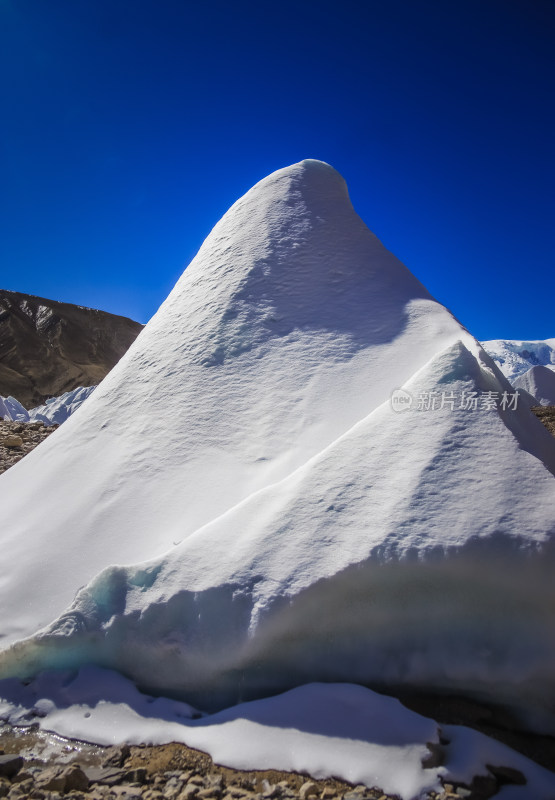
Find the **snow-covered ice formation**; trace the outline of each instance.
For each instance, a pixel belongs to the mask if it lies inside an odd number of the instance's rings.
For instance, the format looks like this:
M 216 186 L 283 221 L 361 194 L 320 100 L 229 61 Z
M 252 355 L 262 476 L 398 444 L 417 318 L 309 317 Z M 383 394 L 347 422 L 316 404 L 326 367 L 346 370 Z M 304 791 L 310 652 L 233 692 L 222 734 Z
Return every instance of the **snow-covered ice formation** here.
M 96 387 L 92 386 L 89 387 L 80 387 L 48 400 L 42 405 L 34 408 L 29 411 L 29 417 L 30 421 L 41 420 L 48 423 L 61 424 L 64 422 L 89 398 Z
M 483 348 L 493 359 L 507 378 L 512 383 L 532 367 L 539 365 L 544 366 L 551 370 L 555 371 L 555 338 L 545 340 L 526 341 L 514 340 L 493 340 L 482 342 Z
M 10 421 L 25 422 L 41 421 L 47 424 L 61 424 L 79 408 L 82 404 L 92 393 L 96 387 L 80 387 L 48 400 L 42 405 L 29 410 L 13 397 L 0 397 L 0 418 Z
M 378 240 L 353 211 L 342 176 L 323 162 L 304 161 L 270 175 L 237 201 L 213 230 L 163 306 L 83 407 L 40 447 L 0 477 L 3 523 L 0 537 L 1 677 L 31 677 L 46 669 L 74 669 L 89 664 L 117 670 L 150 692 L 178 697 L 209 711 L 317 681 L 362 683 L 377 688 L 416 687 L 462 693 L 512 706 L 533 727 L 555 730 L 555 587 L 552 580 L 555 530 L 555 449 L 550 435 L 522 401 L 514 406 L 513 388 L 481 346 Z M 408 408 L 400 413 L 390 400 L 395 389 Z
M 9 421 L 29 421 L 29 412 L 21 403 L 11 396 L 5 397 L 0 396 L 0 418 Z
M 515 388 L 528 392 L 536 401 L 540 405 L 555 405 L 555 370 L 542 365 L 537 365 L 517 377 L 513 382 Z

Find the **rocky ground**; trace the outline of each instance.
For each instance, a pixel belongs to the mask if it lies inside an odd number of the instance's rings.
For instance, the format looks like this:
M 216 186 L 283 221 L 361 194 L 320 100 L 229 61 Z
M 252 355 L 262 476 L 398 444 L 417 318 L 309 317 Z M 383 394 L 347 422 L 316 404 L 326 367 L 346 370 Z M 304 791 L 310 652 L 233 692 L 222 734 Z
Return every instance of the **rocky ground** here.
M 551 433 L 551 434 L 555 436 L 555 406 L 538 406 L 531 409 L 534 413 Z
M 24 423 L 10 422 L 0 420 L 0 475 L 20 460 L 52 433 L 59 426 L 55 425 L 46 426 L 41 422 Z

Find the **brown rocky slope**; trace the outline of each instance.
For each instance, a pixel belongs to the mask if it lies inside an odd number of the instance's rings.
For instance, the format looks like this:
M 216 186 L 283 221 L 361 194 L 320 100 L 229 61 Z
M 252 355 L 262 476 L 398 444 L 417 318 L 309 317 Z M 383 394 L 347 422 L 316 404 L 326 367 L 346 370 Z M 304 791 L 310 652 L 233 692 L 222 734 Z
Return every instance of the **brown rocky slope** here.
M 0 395 L 14 397 L 27 408 L 37 406 L 50 397 L 57 396 L 80 386 L 90 386 L 99 383 L 119 360 L 142 330 L 143 325 L 130 319 L 105 312 L 6 290 L 0 290 Z
M 532 410 L 548 430 L 551 434 L 555 436 L 555 406 L 537 406 L 532 408 Z

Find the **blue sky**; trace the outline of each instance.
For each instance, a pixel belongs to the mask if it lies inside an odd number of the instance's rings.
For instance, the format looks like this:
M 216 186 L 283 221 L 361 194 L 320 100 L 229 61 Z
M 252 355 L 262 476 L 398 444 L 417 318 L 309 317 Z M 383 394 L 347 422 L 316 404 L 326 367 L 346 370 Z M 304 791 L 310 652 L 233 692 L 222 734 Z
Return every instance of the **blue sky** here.
M 354 206 L 371 229 L 478 338 L 545 338 L 554 336 L 555 168 L 555 4 L 550 0 L 369 0 L 365 2 L 187 2 L 183 0 L 0 0 L 0 47 L 2 134 L 0 141 L 0 286 L 98 308 L 148 321 L 218 219 L 239 196 L 269 172 L 307 157 L 331 162 L 346 178 Z

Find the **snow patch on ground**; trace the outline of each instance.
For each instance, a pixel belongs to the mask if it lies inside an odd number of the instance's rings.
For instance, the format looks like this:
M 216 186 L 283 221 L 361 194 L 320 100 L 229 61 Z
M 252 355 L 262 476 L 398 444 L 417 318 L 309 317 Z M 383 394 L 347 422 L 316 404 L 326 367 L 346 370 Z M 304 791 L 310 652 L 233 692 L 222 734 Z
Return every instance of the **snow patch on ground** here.
M 131 743 L 161 744 L 176 741 L 209 753 L 218 764 L 238 769 L 272 769 L 307 773 L 316 778 L 337 777 L 353 783 L 377 787 L 408 800 L 441 788 L 440 780 L 470 783 L 475 775 L 488 775 L 487 765 L 511 767 L 525 774 L 527 786 L 504 787 L 496 797 L 502 799 L 551 800 L 555 789 L 555 776 L 507 747 L 472 730 L 458 726 L 441 726 L 441 737 L 447 740 L 445 765 L 427 768 L 422 765 L 430 756 L 428 744 L 439 745 L 440 729 L 436 722 L 405 708 L 399 701 L 352 684 L 307 684 L 278 696 L 242 704 L 211 715 L 200 715 L 189 705 L 171 700 L 144 695 L 119 674 L 90 667 L 76 673 L 45 673 L 26 686 L 14 680 L 0 682 L 0 717 L 14 725 L 38 724 L 44 730 L 54 730 L 60 735 L 104 745 Z

